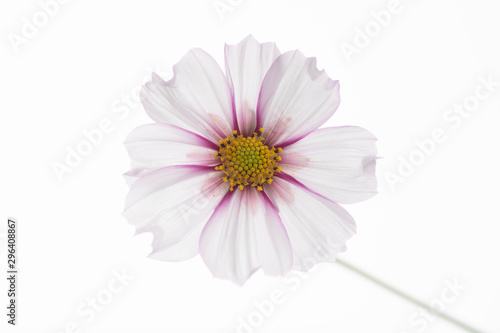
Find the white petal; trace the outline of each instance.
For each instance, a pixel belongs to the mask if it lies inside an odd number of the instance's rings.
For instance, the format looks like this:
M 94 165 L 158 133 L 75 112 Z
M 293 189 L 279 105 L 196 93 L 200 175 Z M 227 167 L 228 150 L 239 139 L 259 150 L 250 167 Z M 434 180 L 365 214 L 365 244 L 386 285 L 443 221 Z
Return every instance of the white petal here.
M 122 215 L 137 228 L 137 233 L 152 232 L 154 236 L 152 258 L 170 261 L 185 260 L 197 254 L 199 238 L 204 225 L 222 198 L 228 190 L 229 185 L 221 180 L 223 173 L 216 171 L 211 167 L 191 166 L 171 166 L 154 171 L 138 179 L 132 186 L 126 200 L 126 207 Z
M 334 261 L 336 254 L 345 250 L 345 242 L 356 233 L 355 221 L 341 206 L 309 190 L 302 185 L 285 176 L 284 178 L 275 177 L 271 185 L 265 184 L 264 190 L 278 211 L 289 236 L 294 257 L 293 269 L 306 271 L 319 262 Z
M 222 71 L 213 58 L 202 49 L 192 49 L 174 67 L 174 78 L 167 82 L 154 73 L 150 82 L 146 83 L 141 92 L 141 98 L 144 108 L 151 118 L 157 122 L 172 124 L 199 134 L 215 142 L 225 137 L 230 136 L 236 125 L 236 118 L 233 112 L 230 87 Z
M 268 275 L 283 275 L 290 270 L 292 262 L 292 256 L 289 239 L 276 211 L 265 194 L 253 188 L 246 188 L 242 191 L 238 190 L 231 192 L 223 199 L 204 229 L 200 241 L 200 254 L 213 274 L 217 277 L 231 280 L 238 284 L 243 284 L 253 272 L 260 268 Z
M 236 45 L 225 45 L 225 52 L 226 74 L 232 87 L 234 102 L 240 133 L 246 136 L 250 135 L 255 130 L 256 124 L 256 111 L 259 94 L 263 79 L 274 60 L 280 55 L 280 52 L 274 43 L 260 43 L 251 35 L 246 38 Z
M 365 200 L 377 194 L 377 182 L 375 174 L 376 154 L 375 137 L 365 129 L 353 126 L 345 126 L 320 129 L 312 133 L 303 139 L 285 148 L 281 154 L 282 160 L 280 164 L 283 172 L 287 173 L 312 190 L 338 203 L 353 203 Z
M 124 143 L 131 159 L 131 170 L 124 175 L 131 179 L 142 176 L 153 170 L 164 167 L 175 165 L 197 165 L 214 166 L 221 163 L 213 153 L 219 149 L 214 143 L 196 134 L 172 125 L 155 123 L 140 126 L 132 131 L 127 137 Z
M 136 168 L 130 170 L 123 174 L 124 179 L 126 183 L 129 187 L 131 187 L 133 183 L 139 179 L 140 177 L 144 176 L 152 171 L 154 171 L 154 169 L 144 169 Z
M 339 86 L 338 81 L 331 80 L 325 71 L 317 71 L 315 58 L 306 58 L 300 51 L 290 51 L 279 56 L 272 65 L 263 81 L 257 111 L 257 126 L 264 128 L 267 146 L 283 147 L 298 140 L 318 128 L 333 115 L 340 103 Z

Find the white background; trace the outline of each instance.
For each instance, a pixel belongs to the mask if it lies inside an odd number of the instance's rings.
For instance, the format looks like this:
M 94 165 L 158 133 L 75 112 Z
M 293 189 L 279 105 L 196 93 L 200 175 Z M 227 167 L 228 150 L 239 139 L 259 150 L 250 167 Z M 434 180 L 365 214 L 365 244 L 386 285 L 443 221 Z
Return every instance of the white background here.
M 386 291 L 337 264 L 322 264 L 307 276 L 290 275 L 287 280 L 256 274 L 242 287 L 212 277 L 199 256 L 181 264 L 149 260 L 151 235 L 133 236 L 133 229 L 120 214 L 128 188 L 121 176 L 128 168 L 129 159 L 122 143 L 127 133 L 140 124 L 151 122 L 134 95 L 153 69 L 169 80 L 172 66 L 192 47 L 203 47 L 222 65 L 224 43 L 235 44 L 251 33 L 260 41 L 275 41 L 282 52 L 296 48 L 318 59 L 318 66 L 341 83 L 342 106 L 325 126 L 356 125 L 367 128 L 377 136 L 380 159 L 378 163 L 379 194 L 369 201 L 345 207 L 357 220 L 358 232 L 340 258 L 429 304 L 438 304 L 449 280 L 467 287 L 445 306 L 446 313 L 484 332 L 500 332 L 500 254 L 499 201 L 500 85 L 459 124 L 444 119 L 453 105 L 472 100 L 482 76 L 500 82 L 499 5 L 492 0 L 402 0 L 387 26 L 371 31 L 372 37 L 351 58 L 344 55 L 340 45 L 353 44 L 359 29 L 376 28 L 371 12 L 387 8 L 390 1 L 298 1 L 232 0 L 233 9 L 219 16 L 212 0 L 182 1 L 68 1 L 16 50 L 9 38 L 22 33 L 25 18 L 31 21 L 42 10 L 38 1 L 1 0 L 0 5 L 0 85 L 1 205 L 1 270 L 5 272 L 6 219 L 13 216 L 19 220 L 19 269 L 18 326 L 6 325 L 6 279 L 1 278 L 1 332 L 237 332 L 238 318 L 253 322 L 253 332 L 440 332 L 462 332 L 442 319 L 414 322 L 418 307 Z M 74 150 L 85 138 L 83 131 L 95 130 L 107 118 L 113 128 L 74 169 L 58 180 L 52 164 L 65 162 L 68 147 Z M 385 177 L 398 173 L 402 159 L 419 156 L 416 140 L 430 139 L 435 128 L 441 128 L 446 136 L 403 181 L 391 186 Z M 93 316 L 79 313 L 93 297 L 111 295 L 105 290 L 121 270 L 134 277 Z M 282 301 L 262 317 L 254 302 L 267 302 L 275 289 L 282 293 Z

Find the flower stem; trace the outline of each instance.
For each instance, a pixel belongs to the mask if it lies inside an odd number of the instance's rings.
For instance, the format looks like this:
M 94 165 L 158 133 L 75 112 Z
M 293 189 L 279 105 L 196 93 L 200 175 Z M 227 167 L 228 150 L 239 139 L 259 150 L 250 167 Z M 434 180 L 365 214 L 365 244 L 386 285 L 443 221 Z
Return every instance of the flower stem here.
M 449 316 L 443 312 L 437 311 L 414 297 L 398 289 L 393 287 L 377 278 L 346 262 L 338 258 L 337 257 L 336 263 L 361 276 L 365 278 L 375 284 L 400 297 L 411 303 L 412 303 L 426 310 L 430 313 L 437 316 L 454 325 L 468 332 L 475 333 L 482 333 L 482 332 L 459 320 Z

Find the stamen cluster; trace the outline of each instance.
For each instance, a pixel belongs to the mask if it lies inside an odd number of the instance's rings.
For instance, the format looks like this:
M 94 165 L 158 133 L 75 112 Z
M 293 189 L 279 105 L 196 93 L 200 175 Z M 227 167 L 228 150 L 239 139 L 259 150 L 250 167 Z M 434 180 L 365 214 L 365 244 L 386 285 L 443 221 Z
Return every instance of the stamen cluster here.
M 265 131 L 261 128 L 258 133 L 254 133 L 252 137 L 246 137 L 237 134 L 237 131 L 233 131 L 233 136 L 219 141 L 219 151 L 214 154 L 221 159 L 221 164 L 214 168 L 225 173 L 226 175 L 223 180 L 230 183 L 230 191 L 236 186 L 241 190 L 246 186 L 253 186 L 262 192 L 262 185 L 266 182 L 271 184 L 274 172 L 280 172 L 281 168 L 277 166 L 281 158 L 278 154 L 282 152 L 281 148 L 269 148 L 263 143 L 264 139 L 261 135 Z

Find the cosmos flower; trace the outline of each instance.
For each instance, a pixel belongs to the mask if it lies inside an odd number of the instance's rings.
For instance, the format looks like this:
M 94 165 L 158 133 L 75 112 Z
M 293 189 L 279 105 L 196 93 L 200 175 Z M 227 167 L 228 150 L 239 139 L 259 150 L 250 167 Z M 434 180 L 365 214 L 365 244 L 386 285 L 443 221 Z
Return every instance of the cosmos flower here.
M 355 203 L 372 197 L 376 192 L 375 162 L 376 156 L 375 137 L 364 128 L 349 126 L 320 128 L 334 113 L 340 104 L 339 83 L 317 69 L 315 58 L 307 58 L 298 50 L 281 54 L 274 43 L 259 43 L 251 35 L 238 44 L 225 46 L 225 75 L 214 59 L 201 49 L 192 49 L 173 67 L 174 77 L 167 82 L 154 73 L 141 92 L 141 101 L 147 113 L 155 122 L 138 127 L 127 136 L 125 144 L 131 159 L 131 170 L 124 175 L 130 186 L 123 215 L 136 229 L 137 233 L 150 232 L 154 235 L 151 258 L 168 261 L 186 260 L 199 253 L 214 276 L 242 284 L 258 269 L 269 275 L 284 275 L 292 269 L 306 271 L 311 268 L 310 258 L 318 258 L 318 252 L 328 253 L 320 257 L 321 261 L 333 261 L 336 254 L 345 250 L 345 243 L 355 232 L 355 221 L 340 204 Z

